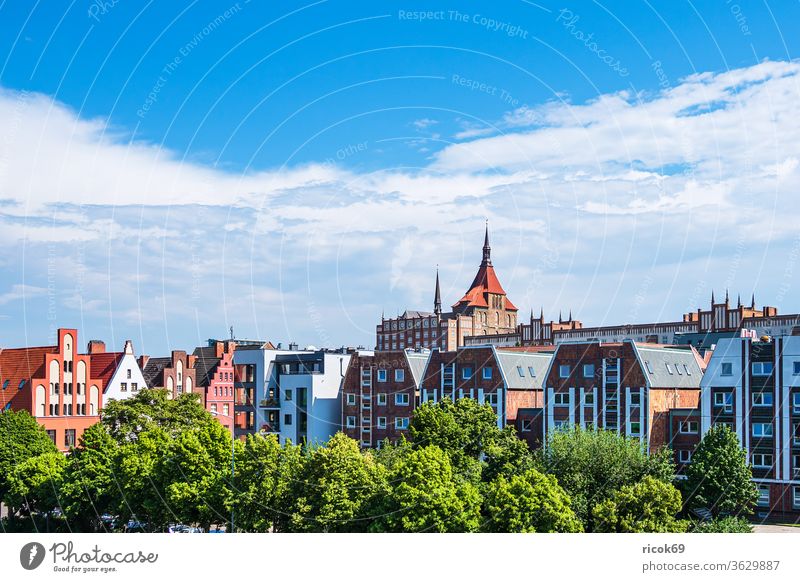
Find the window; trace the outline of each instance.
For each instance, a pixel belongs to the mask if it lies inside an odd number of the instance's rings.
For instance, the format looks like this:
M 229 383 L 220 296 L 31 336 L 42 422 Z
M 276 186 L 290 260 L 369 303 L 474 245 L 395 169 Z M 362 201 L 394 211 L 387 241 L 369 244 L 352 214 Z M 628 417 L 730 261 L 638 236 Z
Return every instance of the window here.
M 493 369 L 490 367 L 483 367 L 482 370 L 482 378 L 485 380 L 490 380 L 492 379 Z
M 223 407 L 223 413 L 225 416 L 229 416 L 229 404 L 224 404 Z
M 585 364 L 583 367 L 583 377 L 586 378 L 593 378 L 595 374 L 595 368 L 594 364 Z
M 752 376 L 768 376 L 772 374 L 773 370 L 773 362 L 753 362 L 752 365 Z
M 395 382 L 403 382 L 404 380 L 404 369 L 396 369 L 394 374 L 395 378 Z
M 641 436 L 641 423 L 639 422 L 631 422 L 630 425 L 630 434 L 633 436 Z
M 560 365 L 559 368 L 559 377 L 562 378 L 568 378 L 570 374 L 570 366 L 568 365 Z
M 517 370 L 518 374 L 521 378 L 524 378 L 525 376 L 524 370 L 522 366 L 517 366 Z
M 288 426 L 292 425 L 292 415 L 290 414 L 285 414 L 284 417 L 284 424 Z
M 65 447 L 69 448 L 70 447 L 74 447 L 76 444 L 76 429 L 65 429 Z
M 769 392 L 753 392 L 752 395 L 752 406 L 772 406 L 773 402 L 773 394 Z
M 773 427 L 771 423 L 754 423 L 752 427 L 752 431 L 753 437 L 760 438 L 771 438 L 773 435 Z
M 691 462 L 692 451 L 688 450 L 678 450 L 678 459 L 680 463 L 687 464 Z
M 650 365 L 650 363 L 649 361 L 645 361 L 645 366 L 649 374 L 653 375 L 653 371 Z
M 211 404 L 210 410 L 212 414 L 217 414 L 218 410 L 217 408 L 217 404 Z
M 719 407 L 723 407 L 725 412 L 731 412 L 733 403 L 733 394 L 730 392 L 714 392 L 714 406 Z
M 688 365 L 684 364 L 683 367 L 685 372 L 687 376 L 691 376 L 692 375 L 690 370 L 688 367 Z
M 383 429 L 385 429 L 387 425 L 387 421 L 386 417 L 378 417 L 377 420 L 377 427 Z
M 793 413 L 798 414 L 800 414 L 800 392 L 796 392 L 792 394 L 793 409 Z
M 379 369 L 377 372 L 377 381 L 380 382 L 386 382 L 387 380 L 387 371 L 384 369 Z
M 800 508 L 800 486 L 794 486 L 793 489 L 793 507 L 796 508 Z
M 531 432 L 533 427 L 533 424 L 534 420 L 532 419 L 523 419 L 522 422 L 521 431 L 524 432 Z
M 629 401 L 630 406 L 640 406 L 641 404 L 641 393 L 637 391 L 633 392 L 631 392 L 630 395 Z
M 463 367 L 462 368 L 462 379 L 465 380 L 472 378 L 473 373 L 472 369 L 473 370 L 471 366 L 465 366 Z
M 530 366 L 528 366 L 528 370 L 531 377 L 536 377 L 536 373 L 534 367 Z
M 794 361 L 793 364 L 793 375 L 800 375 L 800 361 Z M 796 487 L 795 490 L 797 490 Z
M 56 439 L 56 431 L 51 429 L 47 429 L 49 430 L 46 430 L 47 435 L 51 440 L 55 445 Z
M 355 428 L 356 426 L 356 417 L 354 416 L 347 416 L 346 419 L 346 427 L 349 428 Z
M 395 396 L 395 405 L 402 406 L 409 406 L 409 395 L 404 393 L 396 393 Z
M 553 401 L 555 406 L 569 406 L 570 402 L 569 393 L 555 393 Z
M 732 376 L 732 363 L 730 362 L 724 362 L 721 364 L 721 368 L 720 375 L 723 376 Z
M 131 383 L 131 391 L 134 392 L 138 391 L 138 383 Z
M 764 453 L 752 453 L 752 463 L 753 467 L 762 468 L 771 468 L 773 464 L 773 455 Z
M 769 485 L 763 484 L 758 484 L 758 498 L 757 505 L 760 507 L 769 507 L 770 503 L 770 489 Z
M 131 369 L 127 369 L 126 371 L 126 375 L 127 379 L 131 379 L 132 375 L 132 373 Z
M 566 420 L 554 420 L 554 426 L 556 430 L 563 428 L 564 428 L 569 425 L 568 424 Z
M 409 421 L 408 417 L 398 417 L 396 418 L 395 419 L 395 428 L 399 430 L 404 430 L 408 429 L 409 425 Z
M 685 421 L 680 421 L 679 426 L 679 432 L 682 434 L 697 434 L 699 431 L 699 423 L 696 421 L 687 420 Z
M 122 392 L 126 392 L 127 390 L 127 384 L 126 382 L 122 382 L 120 385 L 120 389 Z M 66 391 L 65 392 L 66 394 Z
M 377 405 L 381 406 L 385 406 L 387 403 L 387 395 L 383 393 L 377 395 Z
M 353 406 L 356 405 L 356 394 L 351 393 L 347 393 L 347 405 Z
M 284 391 L 286 401 L 291 401 L 293 396 L 292 394 L 292 390 L 288 389 Z
M 593 406 L 594 404 L 594 393 L 593 391 L 589 391 L 584 393 L 584 404 L 588 406 Z
M 672 368 L 669 363 L 665 363 L 665 366 L 667 370 L 670 375 L 674 375 Z
M 24 388 L 26 381 L 24 378 L 23 380 L 21 380 L 18 386 L 18 390 L 22 390 Z

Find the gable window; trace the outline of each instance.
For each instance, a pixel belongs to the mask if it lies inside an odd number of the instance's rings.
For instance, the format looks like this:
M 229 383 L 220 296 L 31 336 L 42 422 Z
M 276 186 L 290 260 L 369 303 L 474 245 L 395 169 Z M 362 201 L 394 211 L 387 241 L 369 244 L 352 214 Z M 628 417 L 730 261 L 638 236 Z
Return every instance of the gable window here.
M 730 362 L 724 362 L 721 364 L 720 375 L 723 376 L 732 376 L 732 363 Z
M 555 393 L 553 401 L 555 406 L 569 406 L 570 402 L 570 397 L 569 393 Z
M 560 365 L 559 368 L 559 377 L 562 378 L 569 378 L 570 374 L 570 366 L 568 365 Z
M 770 423 L 754 423 L 752 427 L 752 433 L 753 437 L 762 438 L 771 438 L 773 435 L 773 425 Z
M 123 382 L 121 383 L 120 384 L 120 389 L 122 392 L 126 392 L 127 390 L 127 383 Z M 66 391 L 65 392 L 66 394 Z
M 396 393 L 395 396 L 395 405 L 402 406 L 409 406 L 409 395 L 404 393 Z
M 595 373 L 595 368 L 594 364 L 585 364 L 583 367 L 583 377 L 586 378 L 590 378 L 594 377 Z
M 462 379 L 465 380 L 471 379 L 473 374 L 472 371 L 472 367 L 470 366 L 464 366 L 462 369 Z
M 131 383 L 131 391 L 135 392 L 138 391 L 138 383 Z
M 755 407 L 761 407 L 772 406 L 773 402 L 773 394 L 770 392 L 753 392 L 752 395 L 752 405 Z
M 349 428 L 355 428 L 356 426 L 356 417 L 354 416 L 347 416 L 346 419 L 346 427 Z
M 586 391 L 588 392 L 584 392 L 583 399 L 584 397 L 584 405 L 591 406 L 595 405 L 594 404 L 594 392 L 592 391 Z
M 487 366 L 482 368 L 482 378 L 485 380 L 490 380 L 492 379 L 493 369 Z
M 731 412 L 733 404 L 733 394 L 730 392 L 714 392 L 714 406 L 723 408 L 725 412 Z
M 353 406 L 356 405 L 356 394 L 352 393 L 348 393 L 347 396 L 347 405 Z
M 379 369 L 377 372 L 377 381 L 380 382 L 386 382 L 387 380 L 387 371 L 384 369 Z
M 641 396 L 640 392 L 636 391 L 635 392 L 631 392 L 630 395 L 629 402 L 631 406 L 640 406 L 641 404 Z
M 773 362 L 752 362 L 752 375 L 762 377 L 771 375 L 773 371 Z
M 404 380 L 404 369 L 396 369 L 395 372 L 394 376 L 395 382 L 403 382 Z

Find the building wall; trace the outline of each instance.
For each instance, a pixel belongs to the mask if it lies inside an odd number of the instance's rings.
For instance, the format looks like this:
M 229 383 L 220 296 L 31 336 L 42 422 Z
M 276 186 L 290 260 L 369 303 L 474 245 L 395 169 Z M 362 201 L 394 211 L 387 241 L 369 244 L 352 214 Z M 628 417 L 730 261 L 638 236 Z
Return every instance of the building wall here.
M 105 390 L 105 400 L 119 400 L 126 399 L 138 393 L 138 391 L 147 387 L 146 381 L 136 358 L 133 353 L 132 347 L 129 352 L 126 351 L 120 360 L 115 371 L 108 384 Z M 126 350 L 129 345 L 126 341 Z

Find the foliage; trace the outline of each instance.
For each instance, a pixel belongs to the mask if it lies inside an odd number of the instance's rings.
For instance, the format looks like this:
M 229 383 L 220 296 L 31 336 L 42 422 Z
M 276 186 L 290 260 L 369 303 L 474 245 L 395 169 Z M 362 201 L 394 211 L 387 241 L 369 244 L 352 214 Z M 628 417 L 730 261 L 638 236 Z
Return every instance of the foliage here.
M 592 529 L 591 508 L 611 497 L 613 493 L 624 486 L 636 483 L 648 475 L 665 483 L 671 483 L 674 473 L 674 465 L 669 450 L 665 449 L 649 455 L 638 439 L 626 437 L 610 431 L 575 428 L 548 434 L 547 447 L 538 452 L 538 460 L 544 471 L 555 476 L 558 482 L 572 498 L 572 507 L 588 531 Z
M 157 428 L 163 430 L 170 436 L 176 436 L 182 431 L 207 422 L 213 419 L 200 403 L 198 393 L 185 393 L 171 400 L 168 396 L 168 391 L 161 389 L 147 389 L 139 392 L 134 396 L 121 400 L 110 400 L 105 406 L 101 414 L 101 421 L 115 441 L 121 444 L 135 441 L 142 432 Z
M 290 517 L 282 527 L 282 531 L 309 532 L 355 532 L 366 531 L 369 526 L 369 519 L 366 512 L 376 495 L 385 489 L 385 469 L 374 461 L 371 455 L 361 453 L 357 442 L 338 432 L 325 446 L 313 449 L 304 460 L 297 477 L 289 486 Z
M 0 413 L 0 500 L 9 503 L 7 497 L 10 485 L 8 481 L 15 467 L 22 464 L 28 460 L 47 453 L 56 453 L 58 450 L 42 426 L 26 411 L 17 411 L 5 410 Z
M 746 518 L 734 516 L 727 516 L 714 519 L 708 522 L 696 523 L 692 531 L 695 533 L 752 533 L 753 529 L 752 526 Z
M 625 485 L 611 494 L 611 497 L 595 505 L 593 512 L 595 532 L 659 533 L 674 532 L 685 532 L 689 523 L 676 518 L 682 507 L 680 492 L 672 485 L 656 479 L 648 475 L 639 482 L 631 485 Z
M 692 456 L 692 461 L 686 468 L 686 478 L 684 490 L 687 508 L 708 508 L 715 517 L 725 513 L 751 513 L 758 498 L 757 488 L 752 481 L 752 473 L 747 464 L 746 453 L 742 448 L 735 434 L 726 425 L 715 425 L 704 435 Z
M 480 518 L 480 498 L 477 488 L 467 481 L 460 479 L 454 474 L 448 455 L 437 446 L 429 445 L 407 452 L 395 462 L 388 479 L 390 486 L 378 506 L 380 514 L 375 516 L 373 531 L 401 532 L 466 532 L 477 531 Z
M 56 451 L 41 454 L 37 456 L 28 458 L 14 468 L 7 480 L 8 486 L 7 498 L 10 506 L 15 507 L 25 507 L 27 512 L 47 512 L 58 506 L 58 493 L 66 460 L 63 454 Z
M 552 475 L 545 475 L 534 469 L 530 469 L 520 475 L 512 475 L 509 479 L 501 475 L 486 487 L 484 502 L 484 513 L 486 520 L 482 529 L 488 532 L 583 532 L 583 526 L 570 507 L 570 498 Z

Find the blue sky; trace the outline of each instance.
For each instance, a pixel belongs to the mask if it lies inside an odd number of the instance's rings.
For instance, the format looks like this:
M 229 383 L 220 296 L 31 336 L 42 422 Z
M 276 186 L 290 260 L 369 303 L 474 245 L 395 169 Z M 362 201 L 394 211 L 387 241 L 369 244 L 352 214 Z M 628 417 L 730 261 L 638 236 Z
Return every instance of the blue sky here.
M 798 3 L 759 4 L 728 2 L 486 3 L 225 2 L 147 3 L 118 2 L 1 3 L 0 16 L 0 234 L 0 345 L 45 344 L 57 326 L 75 326 L 118 347 L 130 337 L 139 351 L 154 354 L 195 345 L 235 327 L 236 335 L 319 345 L 373 345 L 376 318 L 408 308 L 430 308 L 435 267 L 440 266 L 445 301 L 456 302 L 479 263 L 484 218 L 490 219 L 495 265 L 511 298 L 522 310 L 543 306 L 548 317 L 570 309 L 588 325 L 673 319 L 707 301 L 712 290 L 738 292 L 791 313 L 798 311 L 796 271 L 800 247 L 792 217 L 798 184 Z

